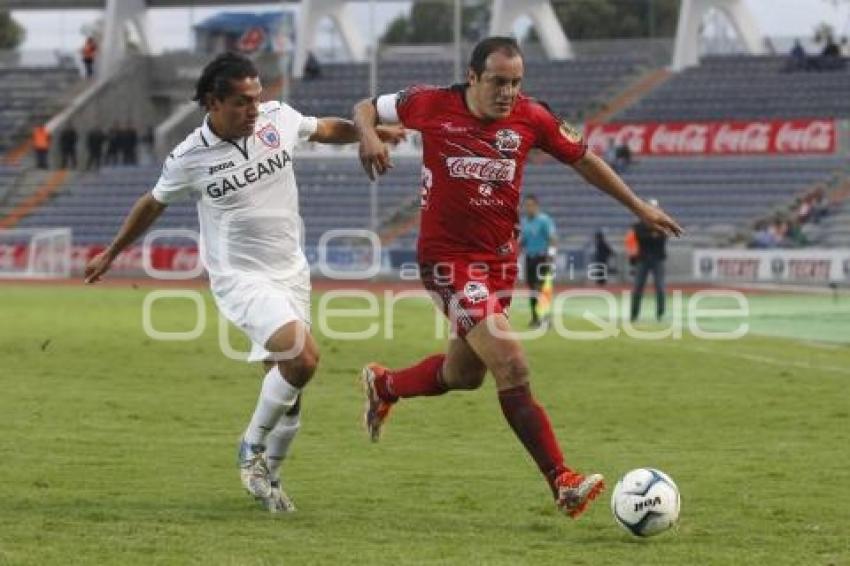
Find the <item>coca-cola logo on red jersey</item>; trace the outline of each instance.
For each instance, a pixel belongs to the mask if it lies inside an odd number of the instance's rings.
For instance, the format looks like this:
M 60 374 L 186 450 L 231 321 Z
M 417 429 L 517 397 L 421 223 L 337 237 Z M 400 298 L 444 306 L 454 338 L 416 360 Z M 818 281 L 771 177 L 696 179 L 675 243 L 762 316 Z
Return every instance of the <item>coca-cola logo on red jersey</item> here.
M 588 144 L 596 153 L 603 154 L 612 142 L 616 145 L 627 144 L 633 153 L 639 155 L 720 155 L 815 154 L 834 153 L 837 149 L 835 120 L 830 119 L 743 121 L 715 122 L 692 122 L 586 125 Z
M 514 180 L 517 165 L 513 159 L 498 159 L 482 157 L 464 157 L 448 157 L 446 162 L 449 175 L 454 178 L 461 178 L 485 181 L 510 182 Z

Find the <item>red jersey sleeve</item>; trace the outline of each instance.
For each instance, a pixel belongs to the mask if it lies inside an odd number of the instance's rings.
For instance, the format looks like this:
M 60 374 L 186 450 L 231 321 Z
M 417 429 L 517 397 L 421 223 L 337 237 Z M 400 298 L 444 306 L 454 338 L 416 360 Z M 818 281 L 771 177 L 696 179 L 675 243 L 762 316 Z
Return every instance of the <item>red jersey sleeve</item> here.
M 535 146 L 567 164 L 571 164 L 584 157 L 587 150 L 587 145 L 580 131 L 566 121 L 559 118 L 545 106 L 537 102 L 532 102 L 535 109 L 536 129 L 538 134 Z
M 401 124 L 410 129 L 420 130 L 429 118 L 442 108 L 438 100 L 444 90 L 438 87 L 427 85 L 413 85 L 401 91 L 397 94 L 396 110 Z

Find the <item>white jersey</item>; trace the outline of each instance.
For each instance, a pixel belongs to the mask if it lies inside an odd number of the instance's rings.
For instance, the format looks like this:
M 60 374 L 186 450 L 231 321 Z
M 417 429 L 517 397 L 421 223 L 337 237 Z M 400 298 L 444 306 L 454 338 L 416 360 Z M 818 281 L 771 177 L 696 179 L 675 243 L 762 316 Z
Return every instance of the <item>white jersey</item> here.
M 317 118 L 303 116 L 288 105 L 277 102 L 262 103 L 253 135 L 237 140 L 222 140 L 209 129 L 208 119 L 175 148 L 165 161 L 160 179 L 152 191 L 153 198 L 165 204 L 188 198 L 196 198 L 201 235 L 200 252 L 213 289 L 231 286 L 234 278 L 251 277 L 282 283 L 309 284 L 309 268 L 302 248 L 303 226 L 298 209 L 298 197 L 292 159 L 294 147 L 298 141 L 309 138 L 317 129 Z

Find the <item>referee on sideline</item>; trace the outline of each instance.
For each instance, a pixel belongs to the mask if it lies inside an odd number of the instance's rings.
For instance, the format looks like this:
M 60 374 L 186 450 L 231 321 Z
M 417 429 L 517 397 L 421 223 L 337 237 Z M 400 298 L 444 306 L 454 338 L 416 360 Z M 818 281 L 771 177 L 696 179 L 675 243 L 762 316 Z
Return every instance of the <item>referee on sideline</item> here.
M 539 327 L 542 322 L 537 311 L 538 296 L 546 276 L 551 273 L 556 252 L 557 237 L 555 224 L 550 216 L 540 211 L 539 201 L 535 195 L 529 193 L 524 200 L 524 215 L 521 220 L 519 243 L 525 255 L 525 276 L 528 287 L 532 292 L 530 298 L 531 316 L 530 327 Z

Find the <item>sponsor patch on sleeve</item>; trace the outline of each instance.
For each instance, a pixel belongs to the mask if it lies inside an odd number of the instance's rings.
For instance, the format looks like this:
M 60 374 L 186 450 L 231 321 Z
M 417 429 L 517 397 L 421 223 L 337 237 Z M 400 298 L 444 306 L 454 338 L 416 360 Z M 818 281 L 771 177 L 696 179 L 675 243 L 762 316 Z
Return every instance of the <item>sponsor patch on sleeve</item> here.
M 579 144 L 583 142 L 583 137 L 581 132 L 574 126 L 565 120 L 561 120 L 559 127 L 559 130 L 562 136 L 570 142 L 575 144 Z

